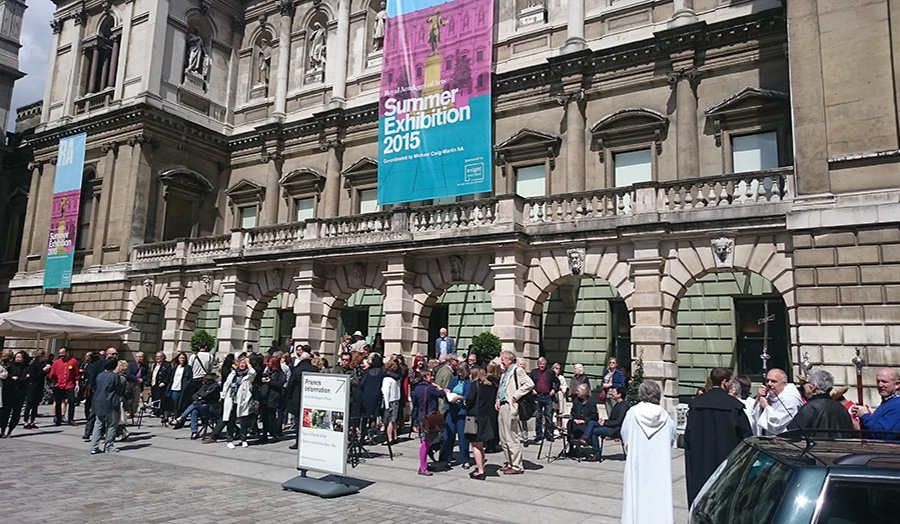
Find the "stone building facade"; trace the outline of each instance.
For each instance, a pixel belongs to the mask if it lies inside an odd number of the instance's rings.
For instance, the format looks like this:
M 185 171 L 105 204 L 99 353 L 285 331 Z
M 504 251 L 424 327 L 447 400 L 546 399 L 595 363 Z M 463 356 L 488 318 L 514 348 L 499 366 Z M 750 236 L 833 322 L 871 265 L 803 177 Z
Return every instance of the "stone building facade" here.
M 900 363 L 892 347 L 900 341 L 900 204 L 898 113 L 891 4 L 883 0 L 849 3 L 820 0 L 639 0 L 495 2 L 494 49 L 466 58 L 491 62 L 493 87 L 494 191 L 486 195 L 377 207 L 378 87 L 383 55 L 373 33 L 381 1 L 90 0 L 58 3 L 48 86 L 38 123 L 16 152 L 30 166 L 26 221 L 10 307 L 19 308 L 57 299 L 41 287 L 57 143 L 71 133 L 88 132 L 79 246 L 72 288 L 62 294 L 63 307 L 136 326 L 122 343 L 128 350 L 185 350 L 194 329 L 214 330 L 221 351 L 236 351 L 248 342 L 281 345 L 290 336 L 332 356 L 337 338 L 351 328 L 383 335 L 388 352 L 427 352 L 439 327 L 446 325 L 462 347 L 484 329 L 530 361 L 541 355 L 600 374 L 610 354 L 625 362 L 642 357 L 645 376 L 660 380 L 669 406 L 701 385 L 710 366 L 724 365 L 759 376 L 763 344 L 776 362 L 796 373 L 802 361 L 834 371 L 840 384 L 856 384 L 850 360 L 858 346 L 867 362 L 864 379 L 871 385 L 877 366 Z M 459 12 L 446 30 L 480 23 L 476 13 Z

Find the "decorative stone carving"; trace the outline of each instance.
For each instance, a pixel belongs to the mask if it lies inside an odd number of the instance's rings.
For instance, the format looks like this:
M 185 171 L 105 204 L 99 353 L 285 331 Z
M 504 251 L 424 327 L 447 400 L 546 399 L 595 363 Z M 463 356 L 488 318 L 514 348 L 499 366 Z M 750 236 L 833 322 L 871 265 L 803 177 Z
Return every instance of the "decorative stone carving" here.
M 204 294 L 208 295 L 212 294 L 212 278 L 210 274 L 205 274 L 200 278 L 203 284 L 203 288 Z
M 383 49 L 385 34 L 385 29 L 387 17 L 386 8 L 386 4 L 383 0 L 380 5 L 380 9 L 375 16 L 375 23 L 373 33 L 373 48 L 377 51 Z
M 153 294 L 154 281 L 152 278 L 148 277 L 143 279 L 142 283 L 145 289 L 146 295 L 148 296 L 152 296 Z
M 572 275 L 583 275 L 586 252 L 585 254 L 585 248 L 571 248 L 567 250 L 569 266 Z
M 211 5 L 211 0 L 200 0 L 199 5 L 199 7 L 200 11 L 206 13 L 209 9 Z
M 327 30 L 318 22 L 314 22 L 313 29 L 309 41 L 309 57 L 310 69 L 314 71 L 324 70 L 326 60 Z
M 206 90 L 210 66 L 210 58 L 208 53 L 206 44 L 201 36 L 197 27 L 194 27 L 188 32 L 186 40 L 187 53 L 184 71 L 184 83 L 199 88 L 204 91 Z
M 75 25 L 83 25 L 87 22 L 88 16 L 88 12 L 84 9 L 80 9 L 72 13 L 71 17 L 74 21 Z
M 51 19 L 49 23 L 53 34 L 57 34 L 61 32 L 63 27 L 64 21 L 63 19 L 55 18 Z
M 366 269 L 364 264 L 357 262 L 352 265 L 350 269 L 350 275 L 352 279 L 355 283 L 360 285 L 364 282 Z
M 285 15 L 289 15 L 287 16 L 293 15 L 295 8 L 292 0 L 279 0 L 278 5 L 279 10 L 280 14 Z
M 711 239 L 711 247 L 713 251 L 714 258 L 717 268 L 733 268 L 733 259 L 734 239 L 732 238 L 722 236 Z
M 283 268 L 277 267 L 272 270 L 273 282 L 276 286 L 280 286 L 283 280 Z
M 268 85 L 270 76 L 271 57 L 272 49 L 271 45 L 266 38 L 259 39 L 258 48 L 258 74 L 257 83 L 263 85 Z
M 449 260 L 450 267 L 452 280 L 457 281 L 462 280 L 463 267 L 464 263 L 463 258 L 458 255 L 450 255 Z

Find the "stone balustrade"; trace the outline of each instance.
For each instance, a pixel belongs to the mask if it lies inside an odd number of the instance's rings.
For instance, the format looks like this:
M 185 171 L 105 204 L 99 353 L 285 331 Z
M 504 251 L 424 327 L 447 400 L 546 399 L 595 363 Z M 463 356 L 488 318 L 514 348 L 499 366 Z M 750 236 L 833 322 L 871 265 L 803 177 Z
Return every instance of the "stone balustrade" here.
M 737 219 L 766 215 L 785 215 L 792 198 L 793 168 L 781 168 L 767 171 L 663 182 L 646 182 L 627 187 L 530 198 L 509 195 L 449 204 L 411 208 L 397 207 L 389 211 L 288 223 L 234 230 L 230 234 L 141 245 L 132 251 L 132 268 L 149 269 L 161 266 L 208 263 L 213 258 L 223 259 L 276 253 L 295 254 L 311 248 L 318 250 L 358 243 L 370 245 L 388 241 L 436 241 L 453 236 L 514 233 L 520 231 L 535 236 L 564 233 L 568 228 L 582 230 L 577 223 L 592 220 L 590 227 L 602 227 L 606 220 L 612 227 L 657 221 L 678 222 L 701 222 L 713 219 Z

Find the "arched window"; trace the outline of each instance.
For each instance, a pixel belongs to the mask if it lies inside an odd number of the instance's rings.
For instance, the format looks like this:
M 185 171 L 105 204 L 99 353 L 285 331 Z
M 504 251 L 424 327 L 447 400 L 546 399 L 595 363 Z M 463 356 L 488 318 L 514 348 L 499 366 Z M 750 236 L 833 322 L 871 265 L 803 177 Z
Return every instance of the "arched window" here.
M 85 94 L 96 93 L 115 86 L 120 44 L 120 33 L 113 31 L 114 21 L 112 17 L 106 17 L 99 25 L 97 34 L 86 40 L 84 44 L 84 52 L 87 59 L 85 71 L 86 76 L 85 89 Z

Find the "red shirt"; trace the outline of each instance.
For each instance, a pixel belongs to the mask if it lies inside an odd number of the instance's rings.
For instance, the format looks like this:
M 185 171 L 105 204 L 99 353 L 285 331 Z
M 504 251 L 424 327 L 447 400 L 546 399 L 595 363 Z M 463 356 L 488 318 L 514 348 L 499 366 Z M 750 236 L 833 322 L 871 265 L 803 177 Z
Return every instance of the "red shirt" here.
M 76 387 L 80 375 L 79 364 L 76 358 L 68 358 L 67 360 L 57 359 L 52 363 L 49 377 L 52 384 L 55 383 L 55 387 L 65 390 L 72 389 Z

